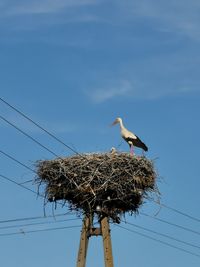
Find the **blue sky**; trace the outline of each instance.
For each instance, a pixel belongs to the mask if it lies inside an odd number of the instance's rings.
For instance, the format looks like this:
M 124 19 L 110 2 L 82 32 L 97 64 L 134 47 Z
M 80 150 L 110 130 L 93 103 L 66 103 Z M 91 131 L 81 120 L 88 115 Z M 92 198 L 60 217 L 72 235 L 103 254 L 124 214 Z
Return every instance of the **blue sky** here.
M 194 0 L 168 1 L 142 0 L 138 1 L 64 0 L 6 1 L 0 0 L 0 96 L 21 110 L 80 153 L 109 151 L 113 146 L 122 151 L 128 151 L 128 146 L 120 137 L 118 127 L 108 127 L 117 116 L 123 117 L 125 126 L 136 133 L 149 147 L 148 157 L 155 160 L 156 167 L 162 180 L 159 184 L 163 203 L 200 219 L 199 202 L 199 151 L 200 77 L 199 73 L 200 55 L 199 51 L 200 37 L 200 3 Z M 74 266 L 78 249 L 80 228 L 11 236 L 0 236 L 2 252 L 0 263 L 4 267 L 19 266 Z M 194 267 L 199 266 L 200 259 L 112 225 L 113 250 L 115 267 L 148 266 L 189 266 Z M 43 215 L 43 201 L 32 194 L 4 180 L 0 180 L 1 220 Z M 37 159 L 53 159 L 52 155 L 29 140 L 1 120 L 0 128 L 1 134 L 1 149 L 33 168 Z M 0 114 L 18 126 L 59 155 L 68 156 L 71 152 L 1 103 Z M 200 246 L 199 236 L 140 215 L 135 218 L 127 216 L 127 221 L 161 232 Z M 34 174 L 1 155 L 1 173 L 20 182 L 33 178 Z M 103 259 L 101 238 L 90 239 L 87 267 L 103 267 Z M 199 231 L 200 224 L 166 209 L 162 208 L 156 217 Z M 142 208 L 143 212 L 153 215 L 160 209 L 154 203 L 148 202 Z M 142 231 L 147 234 L 199 254 L 199 250 Z M 53 225 L 58 226 L 81 225 L 81 219 Z M 54 226 L 45 225 L 28 227 L 22 230 L 42 229 Z M 52 209 L 50 204 L 47 208 L 47 214 L 52 214 Z M 139 232 L 136 227 L 125 225 L 126 227 Z M 58 208 L 57 213 L 65 212 L 65 209 Z M 31 189 L 36 190 L 35 185 L 28 185 Z M 19 227 L 8 231 L 20 231 Z M 0 229 L 0 234 L 7 231 Z M 136 154 L 142 154 L 137 149 Z

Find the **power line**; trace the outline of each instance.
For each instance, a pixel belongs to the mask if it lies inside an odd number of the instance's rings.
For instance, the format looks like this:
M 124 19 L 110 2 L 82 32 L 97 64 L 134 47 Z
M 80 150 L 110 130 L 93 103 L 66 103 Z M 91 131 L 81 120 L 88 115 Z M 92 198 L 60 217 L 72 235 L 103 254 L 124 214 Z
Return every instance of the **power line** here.
M 53 155 L 59 158 L 60 158 L 59 156 L 50 149 L 45 146 L 37 140 L 28 134 L 24 131 L 14 124 L 12 123 L 4 117 L 0 115 L 0 118 L 8 124 L 13 127 L 27 137 L 37 144 L 41 147 L 48 151 L 49 152 Z
M 28 183 L 33 182 L 32 178 L 31 180 L 27 180 L 23 182 L 19 183 L 23 185 L 24 184 Z
M 200 255 L 192 252 L 188 250 L 182 248 L 169 243 L 156 238 L 150 236 L 143 233 L 138 232 L 122 226 L 118 225 L 116 225 L 116 226 L 126 230 L 128 231 L 144 237 L 155 241 L 168 246 L 172 248 L 176 249 L 183 252 L 197 257 L 200 258 Z
M 4 151 L 0 150 L 0 154 L 1 153 L 8 158 L 12 160 L 22 166 L 36 174 L 38 173 L 33 169 L 28 166 L 15 158 L 9 154 Z M 33 179 L 29 180 L 19 183 L 21 184 L 25 184 L 28 183 L 33 182 Z
M 12 179 L 8 177 L 1 174 L 0 173 L 0 177 L 1 177 L 6 180 L 15 184 L 37 195 L 38 196 L 43 197 L 41 198 L 46 198 L 43 195 L 39 194 L 33 190 L 23 185 L 18 183 Z M 6 220 L 0 221 L 0 223 L 4 223 L 8 222 L 6 223 L 13 221 L 11 222 L 16 221 L 14 222 L 24 220 L 38 219 L 42 217 L 41 216 L 39 217 L 34 217 L 26 218 L 18 219 L 10 220 Z M 62 204 L 58 202 L 58 204 L 62 205 Z M 66 212 L 65 214 L 67 214 Z M 53 215 L 52 217 L 54 217 Z
M 20 165 L 33 172 L 37 174 L 37 172 L 33 169 L 28 166 L 15 158 L 4 151 L 0 150 L 0 153 L 7 157 L 8 158 L 12 160 Z
M 7 236 L 20 235 L 24 234 L 24 235 L 28 233 L 35 233 L 40 232 L 53 231 L 57 230 L 70 229 L 74 228 L 81 227 L 81 225 L 71 225 L 73 226 L 60 227 L 50 228 L 35 230 L 23 231 L 23 230 L 19 232 L 5 233 L 1 233 L 0 236 Z
M 25 118 L 36 126 L 40 129 L 46 133 L 54 139 L 63 145 L 67 148 L 71 150 L 73 152 L 78 155 L 82 155 L 80 154 L 74 149 L 65 143 L 60 139 L 50 132 L 40 125 L 34 121 L 29 117 L 22 112 L 18 109 L 12 105 L 10 104 L 2 98 L 0 96 L 0 101 L 1 101 L 12 109 Z
M 154 200 L 152 200 L 153 202 L 161 207 L 163 207 L 172 211 L 183 216 L 195 221 L 200 222 L 200 219 L 188 214 L 177 209 L 164 204 L 162 204 Z
M 128 222 L 124 221 L 121 221 L 127 224 L 131 225 L 137 228 L 150 232 L 163 237 L 167 238 L 180 243 L 196 248 L 200 249 L 200 246 L 193 244 L 189 242 L 178 239 L 166 234 L 164 234 L 154 230 L 141 226 Z
M 34 223 L 20 224 L 15 225 L 3 226 L 0 227 L 0 230 L 5 229 L 15 228 L 24 227 L 30 226 L 41 225 L 51 224 L 58 223 L 66 222 L 71 221 L 79 220 L 81 218 L 70 218 L 72 219 L 67 219 L 50 221 L 46 222 L 38 222 Z
M 16 185 L 20 186 L 20 187 L 29 191 L 37 195 L 38 196 L 43 197 L 41 198 L 46 198 L 44 196 L 27 187 L 22 184 L 21 184 L 10 178 L 2 174 L 0 174 L 0 178 L 1 177 L 6 180 Z
M 168 221 L 154 216 L 152 216 L 148 214 L 141 212 L 140 213 L 140 214 L 153 219 L 169 225 L 179 228 L 186 231 L 191 232 L 195 234 L 200 235 L 200 232 L 194 230 L 190 228 L 179 225 Z
M 36 220 L 41 219 L 53 218 L 58 217 L 69 215 L 70 215 L 74 214 L 70 211 L 70 212 L 58 214 L 53 215 L 41 216 L 36 216 L 28 217 L 20 218 L 10 219 L 4 220 L 0 220 L 0 224 L 7 223 L 17 222 L 24 221 Z
M 19 183 L 12 179 L 4 175 L 0 174 L 0 178 L 1 177 L 6 180 L 16 185 L 20 186 L 20 187 L 29 191 L 35 194 L 40 197 L 45 199 L 45 196 L 27 187 L 20 183 Z M 55 202 L 58 204 L 62 206 L 65 206 L 61 203 L 59 202 Z
M 40 194 L 40 193 L 33 190 L 27 187 L 20 183 L 19 183 L 12 179 L 4 175 L 0 174 L 0 178 L 1 177 L 6 180 L 16 185 L 20 186 L 20 187 L 29 191 L 44 199 L 46 199 L 44 195 Z M 65 206 L 61 203 L 56 201 L 56 204 L 58 204 L 62 206 L 62 207 Z

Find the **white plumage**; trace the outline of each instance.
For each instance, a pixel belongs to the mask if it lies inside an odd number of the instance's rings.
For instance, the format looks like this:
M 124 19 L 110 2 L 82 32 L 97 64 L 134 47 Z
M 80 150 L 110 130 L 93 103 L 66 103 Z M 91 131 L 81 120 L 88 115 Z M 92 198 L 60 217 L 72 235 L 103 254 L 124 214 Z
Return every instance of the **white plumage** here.
M 121 118 L 116 118 L 116 120 L 114 121 L 112 125 L 114 125 L 118 123 L 120 124 L 121 135 L 124 140 L 129 144 L 131 150 L 131 154 L 133 154 L 133 146 L 135 146 L 141 148 L 145 151 L 148 151 L 148 147 L 140 140 L 138 136 L 126 129 L 124 126 Z

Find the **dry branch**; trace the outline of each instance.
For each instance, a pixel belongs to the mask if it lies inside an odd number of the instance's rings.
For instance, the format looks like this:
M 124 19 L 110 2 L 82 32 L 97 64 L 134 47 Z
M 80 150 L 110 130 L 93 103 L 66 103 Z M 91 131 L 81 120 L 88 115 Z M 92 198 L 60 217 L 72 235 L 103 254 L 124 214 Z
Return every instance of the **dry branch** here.
M 47 199 L 51 202 L 59 200 L 67 201 L 71 210 L 81 211 L 86 214 L 97 214 L 99 218 L 106 213 L 115 222 L 119 222 L 119 216 L 125 212 L 129 212 L 133 213 L 137 212 L 144 199 L 148 199 L 152 193 L 158 193 L 156 182 L 156 173 L 154 169 L 153 162 L 144 157 L 135 156 L 125 153 L 98 153 L 94 154 L 87 154 L 74 156 L 61 159 L 59 158 L 53 160 L 37 161 L 37 171 L 38 177 L 35 181 L 40 185 L 45 185 L 45 194 Z

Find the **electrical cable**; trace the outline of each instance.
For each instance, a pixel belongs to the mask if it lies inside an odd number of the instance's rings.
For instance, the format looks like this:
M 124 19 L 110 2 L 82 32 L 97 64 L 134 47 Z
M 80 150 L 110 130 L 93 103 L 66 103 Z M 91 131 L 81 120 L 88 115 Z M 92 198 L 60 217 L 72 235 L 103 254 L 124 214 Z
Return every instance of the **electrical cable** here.
M 0 220 L 0 224 L 9 223 L 15 222 L 26 221 L 34 220 L 43 219 L 53 218 L 69 215 L 73 215 L 73 213 L 71 212 L 66 212 L 68 213 L 55 214 L 53 215 L 39 216 L 26 217 L 22 218 L 9 219 L 5 220 Z
M 76 150 L 72 148 L 68 145 L 65 143 L 60 139 L 50 132 L 36 122 L 34 121 L 29 117 L 22 112 L 18 109 L 12 105 L 7 102 L 7 101 L 0 97 L 0 101 L 1 101 L 12 109 L 25 118 L 36 126 L 40 129 L 46 133 L 54 139 L 63 145 L 67 148 L 71 150 L 73 152 L 78 155 L 82 155 L 80 154 L 76 151 Z
M 24 131 L 14 124 L 12 123 L 4 117 L 1 115 L 0 114 L 0 118 L 8 124 L 13 127 L 27 137 L 37 144 L 41 147 L 46 150 L 53 155 L 59 158 L 60 158 L 57 154 L 53 152 L 53 151 L 42 144 L 37 140 L 28 134 Z
M 186 231 L 191 232 L 195 234 L 200 235 L 200 232 L 199 232 L 187 227 L 173 223 L 163 219 L 153 216 L 150 215 L 143 212 L 140 212 L 140 214 L 153 219 L 169 225 L 179 228 Z
M 26 227 L 38 225 L 44 225 L 49 224 L 60 223 L 64 222 L 71 221 L 79 220 L 81 218 L 70 218 L 72 219 L 67 219 L 50 221 L 46 222 L 38 222 L 34 223 L 20 224 L 15 225 L 3 226 L 0 227 L 0 230 L 13 228 Z
M 37 195 L 38 196 L 43 197 L 41 198 L 46 198 L 44 196 L 29 188 L 25 186 L 24 185 L 19 183 L 12 179 L 2 174 L 0 174 L 0 177 L 10 182 L 15 184 L 16 185 L 20 186 L 20 187 L 29 191 Z
M 12 160 L 22 166 L 36 174 L 38 173 L 33 169 L 28 166 L 15 158 L 4 151 L 0 150 L 1 155 L 2 154 L 8 158 Z M 29 180 L 19 183 L 23 185 L 24 184 L 28 183 L 33 182 L 33 179 Z
M 8 158 L 12 160 L 20 165 L 33 172 L 36 174 L 37 174 L 37 172 L 25 164 L 15 158 L 4 151 L 0 150 L 0 153 L 7 157 Z
M 19 232 L 5 233 L 0 233 L 0 236 L 7 236 L 20 235 L 24 234 L 24 235 L 28 233 L 35 233 L 40 232 L 53 231 L 57 230 L 70 229 L 74 228 L 81 227 L 81 225 L 74 225 L 70 226 L 62 227 L 48 228 L 44 229 L 34 230 L 23 231 L 23 230 Z
M 170 210 L 183 216 L 195 221 L 200 222 L 200 219 L 188 214 L 177 209 L 164 204 L 158 202 L 154 200 L 151 201 L 153 202 L 161 207 L 163 207 Z
M 20 187 L 29 191 L 44 199 L 45 199 L 45 196 L 27 187 L 20 183 L 19 183 L 12 179 L 4 175 L 0 174 L 0 178 L 1 177 L 6 180 L 16 185 L 20 186 Z M 63 204 L 59 202 L 55 202 L 58 204 L 62 206 L 63 206 Z
M 155 241 L 170 247 L 178 250 L 183 252 L 197 257 L 200 258 L 200 254 L 197 254 L 188 250 L 182 248 L 169 243 L 156 238 L 150 236 L 136 231 L 130 229 L 116 224 L 117 227 L 124 229 L 128 231 L 144 237 Z
M 165 234 L 159 232 L 145 227 L 137 225 L 136 224 L 124 221 L 121 221 L 127 224 L 131 225 L 137 228 L 147 231 L 160 236 L 167 238 L 180 243 L 196 248 L 200 249 L 200 246 L 196 245 L 186 241 L 175 238 L 169 235 Z

